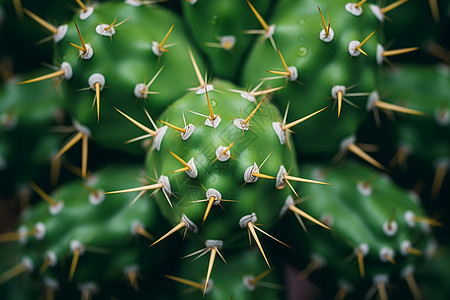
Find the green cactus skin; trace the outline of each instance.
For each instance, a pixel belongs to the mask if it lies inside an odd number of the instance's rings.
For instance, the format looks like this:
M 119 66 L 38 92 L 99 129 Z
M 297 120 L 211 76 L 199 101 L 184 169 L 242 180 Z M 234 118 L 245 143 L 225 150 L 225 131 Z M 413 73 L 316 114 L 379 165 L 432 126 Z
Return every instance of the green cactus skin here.
M 21 249 L 20 253 L 21 257 L 30 259 L 36 274 L 47 259 L 49 264 L 44 277 L 56 280 L 57 285 L 66 284 L 61 278 L 67 278 L 75 253 L 79 253 L 77 266 L 69 281 L 76 285 L 87 283 L 92 283 L 100 289 L 107 283 L 112 281 L 119 282 L 126 278 L 127 270 L 135 271 L 136 275 L 151 267 L 154 271 L 164 260 L 164 253 L 155 249 L 152 253 L 156 259 L 150 259 L 143 243 L 146 239 L 139 238 L 138 227 L 151 231 L 161 220 L 155 205 L 152 201 L 141 200 L 129 206 L 133 199 L 131 195 L 104 195 L 104 192 L 130 185 L 137 184 L 140 170 L 137 166 L 111 165 L 91 175 L 84 183 L 78 182 L 70 182 L 61 186 L 51 196 L 55 204 L 51 205 L 45 202 L 32 207 L 30 211 L 25 214 L 17 232 L 24 234 L 32 230 L 32 236 L 28 237 L 24 236 L 20 239 Z M 90 191 L 82 185 L 90 186 Z
M 206 94 L 189 93 L 173 104 L 161 116 L 161 120 L 183 128 L 183 113 L 186 120 L 186 128 L 194 125 L 195 129 L 190 137 L 184 140 L 178 131 L 168 128 L 158 151 L 149 151 L 146 164 L 149 174 L 153 174 L 155 169 L 158 175 L 168 176 L 170 191 L 166 189 L 165 193 L 173 205 L 173 209 L 161 191 L 157 195 L 157 201 L 164 216 L 173 224 L 179 224 L 183 214 L 198 227 L 198 235 L 206 239 L 224 240 L 225 247 L 231 247 L 230 243 L 238 237 L 246 235 L 246 230 L 239 226 L 239 219 L 255 212 L 259 221 L 268 228 L 279 218 L 275 209 L 281 206 L 286 196 L 291 192 L 287 186 L 280 190 L 276 188 L 276 182 L 272 179 L 259 178 L 257 182 L 244 184 L 244 174 L 247 169 L 255 164 L 259 166 L 271 154 L 260 171 L 264 174 L 276 177 L 282 164 L 288 170 L 293 167 L 291 174 L 295 176 L 295 151 L 282 145 L 272 126 L 272 122 L 281 120 L 278 110 L 266 100 L 248 123 L 250 128 L 244 131 L 233 124 L 236 118 L 246 118 L 257 106 L 239 95 L 227 90 L 239 88 L 227 82 L 218 80 L 213 82 L 214 89 L 208 93 L 214 114 L 220 116 L 221 120 L 217 128 L 204 125 L 205 121 L 209 115 Z M 208 201 L 197 203 L 190 202 L 208 198 L 204 193 L 209 189 L 214 189 L 222 195 L 214 197 L 237 202 L 221 202 L 225 211 L 216 205 L 212 207 L 209 215 L 202 226 Z M 186 163 L 193 158 L 198 175 L 193 179 L 183 172 L 171 173 L 183 166 L 167 150 L 179 155 Z M 225 161 L 218 160 L 216 156 L 219 146 L 225 148 L 234 142 L 234 144 L 223 157 Z M 190 111 L 206 115 L 205 117 L 189 112 Z
M 64 113 L 62 109 L 62 90 L 58 91 L 52 82 L 48 81 L 26 86 L 16 86 L 20 81 L 43 72 L 42 69 L 11 78 L 5 85 L 0 88 L 0 160 L 1 188 L 4 195 L 11 195 L 18 186 L 46 173 L 50 176 L 49 167 L 52 157 L 56 154 L 61 143 L 61 136 L 51 132 L 52 126 L 61 125 L 64 121 Z
M 344 102 L 341 115 L 339 119 L 335 110 L 337 94 L 332 95 L 332 87 L 345 86 L 344 98 L 363 108 L 367 99 L 365 96 L 351 97 L 351 93 L 369 93 L 375 88 L 376 68 L 376 52 L 377 38 L 380 34 L 376 32 L 362 47 L 368 56 L 351 57 L 348 50 L 350 42 L 354 40 L 361 42 L 375 30 L 379 30 L 379 22 L 372 12 L 367 3 L 362 6 L 363 12 L 360 16 L 352 15 L 344 6 L 351 1 L 287 1 L 280 1 L 269 23 L 275 25 L 274 40 L 288 67 L 291 67 L 293 78 L 289 79 L 284 76 L 278 80 L 269 80 L 265 83 L 274 86 L 287 85 L 277 93 L 276 99 L 285 107 L 290 100 L 290 116 L 295 119 L 332 104 L 334 109 L 330 109 L 322 113 L 296 130 L 294 141 L 299 153 L 314 155 L 332 155 L 339 151 L 340 141 L 354 133 L 365 114 Z M 284 70 L 280 57 L 268 42 L 256 41 L 243 70 L 242 84 L 255 84 L 263 78 L 277 77 L 267 72 L 269 70 Z M 322 28 L 318 5 L 327 21 L 327 9 L 330 14 L 329 21 L 334 34 L 334 39 L 328 43 L 318 38 Z M 317 139 L 316 136 L 326 132 L 332 128 L 334 133 L 325 139 Z M 298 73 L 298 78 L 296 78 L 294 73 Z
M 154 115 L 158 115 L 171 102 L 182 95 L 187 89 L 192 87 L 192 79 L 195 73 L 190 62 L 187 49 L 189 45 L 184 33 L 183 26 L 177 16 L 162 7 L 154 6 L 134 6 L 130 4 L 113 2 L 95 5 L 93 12 L 88 18 L 84 19 L 78 13 L 74 19 L 87 46 L 86 53 L 68 44 L 70 42 L 82 47 L 75 25 L 69 22 L 66 37 L 56 44 L 54 60 L 58 66 L 67 63 L 71 66 L 73 75 L 66 83 L 71 91 L 67 100 L 67 107 L 74 119 L 89 130 L 92 139 L 109 147 L 116 147 L 137 153 L 145 152 L 137 145 L 124 145 L 125 140 L 138 136 L 141 132 L 136 128 L 128 126 L 127 120 L 120 118 L 114 108 L 132 111 L 134 116 L 145 117 L 143 106 Z M 96 94 L 95 82 L 100 84 L 100 107 L 99 118 L 97 114 L 97 109 L 92 107 Z M 174 26 L 163 48 L 170 51 L 160 53 L 157 44 L 162 42 L 172 26 Z M 150 87 L 145 87 L 160 70 L 162 70 Z M 104 30 L 116 19 L 116 23 L 108 31 Z M 145 95 L 145 91 L 157 93 Z M 136 87 L 139 83 L 143 86 Z M 201 60 L 198 65 L 202 66 Z M 113 29 L 114 34 L 110 35 Z
M 419 250 L 426 255 L 426 249 L 433 241 L 428 224 L 419 221 L 414 218 L 427 216 L 418 201 L 418 196 L 398 188 L 384 175 L 367 167 L 351 162 L 346 162 L 334 167 L 329 167 L 313 165 L 307 165 L 301 168 L 301 172 L 310 176 L 316 175 L 325 181 L 332 183 L 331 186 L 317 188 L 312 185 L 302 185 L 303 195 L 315 198 L 304 203 L 304 207 L 312 214 L 320 216 L 322 221 L 331 227 L 332 231 L 328 233 L 318 232 L 321 236 L 308 238 L 313 254 L 319 254 L 323 259 L 325 264 L 336 267 L 337 277 L 358 287 L 358 264 L 351 264 L 352 270 L 344 258 L 352 255 L 356 257 L 359 250 L 363 255 L 365 277 L 371 280 L 381 273 L 391 277 L 391 282 L 395 282 L 402 270 L 409 265 L 416 265 L 419 257 L 411 253 Z M 395 260 L 395 266 L 389 262 L 390 257 Z M 392 222 L 392 212 L 394 217 Z
M 189 26 L 191 34 L 197 43 L 210 60 L 209 63 L 215 76 L 234 81 L 238 78 L 244 56 L 249 47 L 252 40 L 253 36 L 244 32 L 246 30 L 257 29 L 259 25 L 245 1 L 237 0 L 221 0 L 219 1 L 183 1 L 183 16 Z M 265 0 L 257 2 L 257 7 L 260 14 L 266 15 L 269 7 L 270 1 Z

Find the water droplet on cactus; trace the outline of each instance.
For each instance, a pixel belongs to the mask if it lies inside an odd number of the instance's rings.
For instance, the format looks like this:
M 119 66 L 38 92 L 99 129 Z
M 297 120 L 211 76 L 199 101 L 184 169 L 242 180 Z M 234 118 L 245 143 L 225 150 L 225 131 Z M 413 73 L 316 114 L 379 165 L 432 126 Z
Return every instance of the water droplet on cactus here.
M 298 37 L 299 42 L 300 40 L 302 43 L 305 39 L 305 36 L 301 35 Z
M 308 50 L 306 46 L 299 46 L 296 51 L 296 54 L 299 56 L 303 57 L 307 55 L 308 54 Z
M 210 24 L 214 26 L 218 24 L 218 17 L 217 15 L 213 15 L 210 20 Z

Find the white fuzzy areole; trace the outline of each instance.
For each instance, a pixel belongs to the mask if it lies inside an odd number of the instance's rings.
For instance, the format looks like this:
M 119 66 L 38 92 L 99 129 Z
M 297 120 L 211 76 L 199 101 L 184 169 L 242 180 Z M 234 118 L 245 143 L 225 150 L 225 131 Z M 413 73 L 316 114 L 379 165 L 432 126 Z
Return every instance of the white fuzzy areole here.
M 331 42 L 334 38 L 335 32 L 334 34 L 334 30 L 330 27 L 329 29 L 328 36 L 323 28 L 320 32 L 319 37 L 322 41 L 327 43 Z
M 196 178 L 198 175 L 198 171 L 195 164 L 194 159 L 195 158 L 191 158 L 187 163 L 190 167 L 190 169 L 185 171 L 188 176 L 192 178 Z
M 408 240 L 403 240 L 405 241 L 401 242 L 400 247 L 400 253 L 404 256 L 408 256 L 409 254 L 409 250 L 412 246 L 411 242 Z
M 27 256 L 23 256 L 21 264 L 25 267 L 27 271 L 32 272 L 34 269 L 34 264 L 31 259 Z
M 345 95 L 346 87 L 342 85 L 336 85 L 331 88 L 331 95 L 333 99 L 338 99 L 338 93 L 341 92 L 342 92 L 343 97 Z
M 368 111 L 372 111 L 375 105 L 376 101 L 379 101 L 380 98 L 378 92 L 376 91 L 372 91 L 374 92 L 371 92 L 368 98 L 368 100 L 366 106 L 366 110 Z
M 383 60 L 384 56 L 383 55 L 385 50 L 383 46 L 381 44 L 377 44 L 376 55 L 376 60 L 378 65 L 380 65 L 382 64 L 384 59 Z
M 191 124 L 189 124 L 183 128 L 187 131 L 185 132 L 181 132 L 181 136 L 183 140 L 187 140 L 192 135 L 195 130 L 195 125 Z
M 282 124 L 279 122 L 272 122 L 272 127 L 274 130 L 279 140 L 281 145 L 283 145 L 286 143 L 286 139 L 285 132 L 282 128 Z
M 271 38 L 273 35 L 275 31 L 275 26 L 276 28 L 275 24 L 271 24 L 273 25 L 269 25 L 268 30 L 268 31 L 264 33 L 264 38 L 267 39 Z
M 356 247 L 354 252 L 357 253 L 359 251 L 361 254 L 362 252 L 363 257 L 367 256 L 370 250 L 369 245 L 366 243 L 362 243 Z
M 114 35 L 116 33 L 115 30 L 114 26 L 109 27 L 111 26 L 108 24 L 99 24 L 95 29 L 96 33 L 100 35 L 110 37 Z M 108 29 L 106 28 L 111 27 Z
M 384 22 L 384 14 L 382 12 L 380 7 L 376 5 L 370 4 L 369 6 L 372 12 L 380 22 Z
M 355 16 L 360 16 L 363 12 L 363 10 L 361 6 L 360 7 L 356 7 L 357 4 L 355 3 L 348 3 L 346 4 L 345 5 L 345 9 L 350 13 Z
M 241 91 L 240 94 L 241 97 L 251 102 L 257 103 L 256 102 L 256 100 L 255 96 L 254 96 L 248 92 L 244 91 Z
M 213 205 L 219 205 L 221 198 L 222 200 L 222 196 L 221 194 L 218 190 L 211 188 L 206 191 L 206 199 L 208 199 L 208 200 L 212 197 L 216 198 L 215 199 L 215 202 L 214 200 Z
M 253 177 L 253 173 L 259 173 L 259 169 L 258 165 L 254 162 L 254 164 L 246 169 L 244 172 L 244 181 L 247 183 L 255 183 L 258 179 L 258 177 L 254 176 Z
M 49 213 L 53 216 L 54 216 L 60 213 L 62 210 L 64 206 L 64 202 L 60 201 L 59 201 L 55 203 L 57 204 L 51 205 L 49 207 Z
M 94 11 L 94 7 L 92 6 L 88 6 L 87 8 L 86 6 L 86 11 L 81 11 L 79 16 L 80 20 L 85 20 L 91 16 Z
M 198 231 L 198 226 L 194 223 L 184 214 L 183 213 L 181 218 L 185 223 L 185 227 L 194 233 L 197 233 Z
M 450 123 L 450 110 L 442 107 L 436 109 L 434 114 L 434 118 L 437 125 L 444 127 L 444 126 L 448 126 Z
M 84 254 L 85 250 L 85 246 L 79 241 L 75 239 L 70 241 L 70 251 L 73 253 L 78 250 L 80 255 Z
M 277 174 L 276 179 L 276 188 L 278 189 L 282 189 L 286 186 L 286 182 L 284 178 L 284 177 L 287 173 L 287 171 L 283 164 L 281 165 Z
M 101 204 L 104 200 L 105 199 L 105 195 L 103 190 L 98 190 L 94 192 L 91 192 L 89 195 L 89 200 L 90 204 L 95 205 L 93 206 Z
M 220 44 L 223 49 L 228 51 L 232 49 L 234 46 L 236 42 L 236 37 L 232 35 L 228 36 L 222 36 L 220 39 Z
M 390 237 L 395 236 L 398 231 L 398 226 L 397 222 L 393 221 L 391 222 L 385 222 L 382 227 L 383 231 L 383 232 L 386 236 Z
M 148 90 L 147 85 L 143 83 L 137 83 L 134 89 L 134 95 L 138 98 L 143 99 L 147 98 L 147 94 Z
M 367 197 L 371 195 L 372 193 L 372 187 L 369 183 L 363 182 L 358 182 L 357 187 L 358 192 L 363 196 Z
M 257 222 L 257 217 L 254 211 L 252 214 L 243 216 L 239 221 L 239 226 L 242 228 L 247 228 L 248 224 L 247 226 L 248 222 L 249 222 L 253 223 L 253 224 Z
M 82 50 L 79 50 L 79 54 L 81 58 L 87 60 L 91 59 L 94 53 L 93 49 L 90 43 L 85 43 L 86 51 Z
M 202 94 L 206 93 L 207 90 L 208 92 L 212 90 L 214 90 L 214 88 L 212 84 L 207 84 L 205 85 L 207 86 L 196 89 L 195 93 L 199 95 Z
M 160 151 L 160 147 L 164 136 L 168 128 L 167 126 L 164 126 L 157 129 L 157 133 L 153 140 L 152 147 L 152 149 L 157 149 L 155 150 Z
M 415 213 L 409 210 L 404 213 L 404 218 L 409 227 L 411 228 L 415 227 L 416 223 L 414 219 L 415 219 Z
M 100 73 L 93 73 L 88 79 L 88 83 L 90 87 L 90 88 L 95 90 L 95 84 L 98 83 L 100 84 L 100 91 L 102 91 L 105 84 L 105 77 Z
M 64 74 L 63 76 L 65 80 L 69 80 L 71 79 L 73 75 L 73 71 L 71 65 L 67 62 L 63 62 L 61 65 L 61 70 L 64 70 Z
M 53 267 L 57 265 L 58 262 L 57 257 L 55 252 L 51 251 L 47 251 L 45 254 L 45 258 L 49 261 L 48 262 L 49 267 Z
M 55 42 L 56 43 L 60 42 L 65 36 L 68 30 L 68 25 L 66 24 L 62 25 L 61 25 L 57 28 L 57 32 L 53 37 L 53 38 Z
M 220 116 L 214 114 L 214 119 L 211 119 L 210 116 L 207 117 L 204 123 L 204 125 L 215 128 L 217 128 L 221 121 L 221 120 Z
M 234 119 L 233 120 L 233 124 L 238 128 L 241 130 L 249 130 L 249 127 L 250 129 L 248 122 L 246 125 L 244 122 L 245 120 L 240 118 L 236 118 Z
M 156 57 L 157 55 L 158 57 L 162 55 L 163 53 L 160 49 L 160 44 L 156 41 L 152 41 L 152 51 Z
M 289 66 L 288 68 L 290 75 L 287 77 L 289 81 L 296 81 L 298 78 L 298 71 L 296 67 L 294 66 Z
M 224 154 L 224 150 L 228 148 L 221 145 L 216 149 L 215 153 L 218 160 L 222 162 L 228 161 L 231 156 L 230 149 L 226 150 Z
M 34 227 L 34 236 L 36 239 L 37 240 L 42 240 L 45 236 L 46 232 L 46 228 L 45 224 L 41 222 L 37 222 Z
M 349 54 L 354 57 L 356 57 L 360 56 L 361 52 L 360 51 L 356 49 L 360 44 L 360 42 L 356 40 L 353 40 L 349 42 L 348 48 Z
M 208 239 L 210 240 L 206 240 L 205 243 L 206 248 L 216 248 L 221 249 L 223 246 L 223 241 L 221 240 L 214 240 Z
M 379 259 L 383 262 L 388 262 L 387 257 L 393 258 L 395 257 L 395 253 L 393 249 L 389 247 L 382 247 L 379 252 Z
M 280 217 L 284 215 L 289 209 L 290 206 L 295 205 L 295 203 L 293 197 L 290 195 L 288 195 L 283 206 L 280 211 L 279 215 Z
M 163 189 L 167 194 L 168 198 L 169 197 L 172 195 L 170 182 L 168 177 L 164 175 L 161 175 L 158 180 L 158 183 L 161 183 L 163 185 Z

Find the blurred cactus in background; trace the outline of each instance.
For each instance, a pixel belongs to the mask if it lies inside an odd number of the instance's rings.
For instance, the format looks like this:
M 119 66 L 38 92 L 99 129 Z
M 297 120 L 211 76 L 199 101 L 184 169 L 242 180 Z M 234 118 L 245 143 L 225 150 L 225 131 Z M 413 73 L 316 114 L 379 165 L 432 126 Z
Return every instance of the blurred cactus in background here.
M 23 0 L 1 0 L 0 5 L 0 288 L 1 299 L 416 299 L 448 299 L 449 254 L 450 140 L 450 1 L 424 0 L 279 0 L 181 0 L 159 1 L 131 0 L 49 0 L 44 3 Z

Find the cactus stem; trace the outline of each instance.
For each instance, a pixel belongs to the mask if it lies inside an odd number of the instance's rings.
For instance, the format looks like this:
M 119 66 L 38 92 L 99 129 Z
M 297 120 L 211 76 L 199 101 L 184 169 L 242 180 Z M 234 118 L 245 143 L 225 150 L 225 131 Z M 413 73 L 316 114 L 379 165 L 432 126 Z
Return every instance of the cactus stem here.
M 116 110 L 130 121 L 138 127 L 149 134 L 154 137 L 157 135 L 157 131 L 152 130 L 138 122 L 121 111 L 119 109 L 115 108 Z
M 87 12 L 87 8 L 86 7 L 81 0 L 75 0 L 82 10 L 83 12 Z
M 356 4 L 355 7 L 358 8 L 362 6 L 367 0 L 362 0 Z
M 164 274 L 165 277 L 177 282 L 185 284 L 200 290 L 204 290 L 205 285 L 207 288 L 207 285 L 205 284 L 198 283 L 193 281 L 182 278 L 169 275 Z
M 314 218 L 297 207 L 293 204 L 292 203 L 289 207 L 289 211 L 290 210 L 296 214 L 297 214 L 307 219 L 316 224 L 329 230 L 331 230 L 332 229 L 321 222 Z
M 409 0 L 399 0 L 391 4 L 380 9 L 383 15 L 388 12 L 394 9 L 408 1 Z
M 421 293 L 416 281 L 412 272 L 409 273 L 404 276 L 404 277 L 413 296 L 413 299 L 416 300 L 421 300 L 422 298 Z
M 288 124 L 284 125 L 286 120 L 287 112 L 289 105 L 286 110 L 286 112 L 285 117 L 283 121 L 283 125 L 281 126 L 282 130 L 285 130 L 290 128 L 303 122 L 319 113 L 328 108 L 328 106 L 325 107 L 311 114 L 299 119 Z
M 54 35 L 57 35 L 58 33 L 58 28 L 49 23 L 38 16 L 27 9 L 25 7 L 23 10 L 25 13 L 26 14 L 43 27 L 47 30 Z
M 169 231 L 157 240 L 150 245 L 149 247 L 150 247 L 158 243 L 166 238 L 177 231 L 183 228 L 184 227 L 186 227 L 187 223 L 186 221 L 182 220 L 181 222 L 176 225 Z

